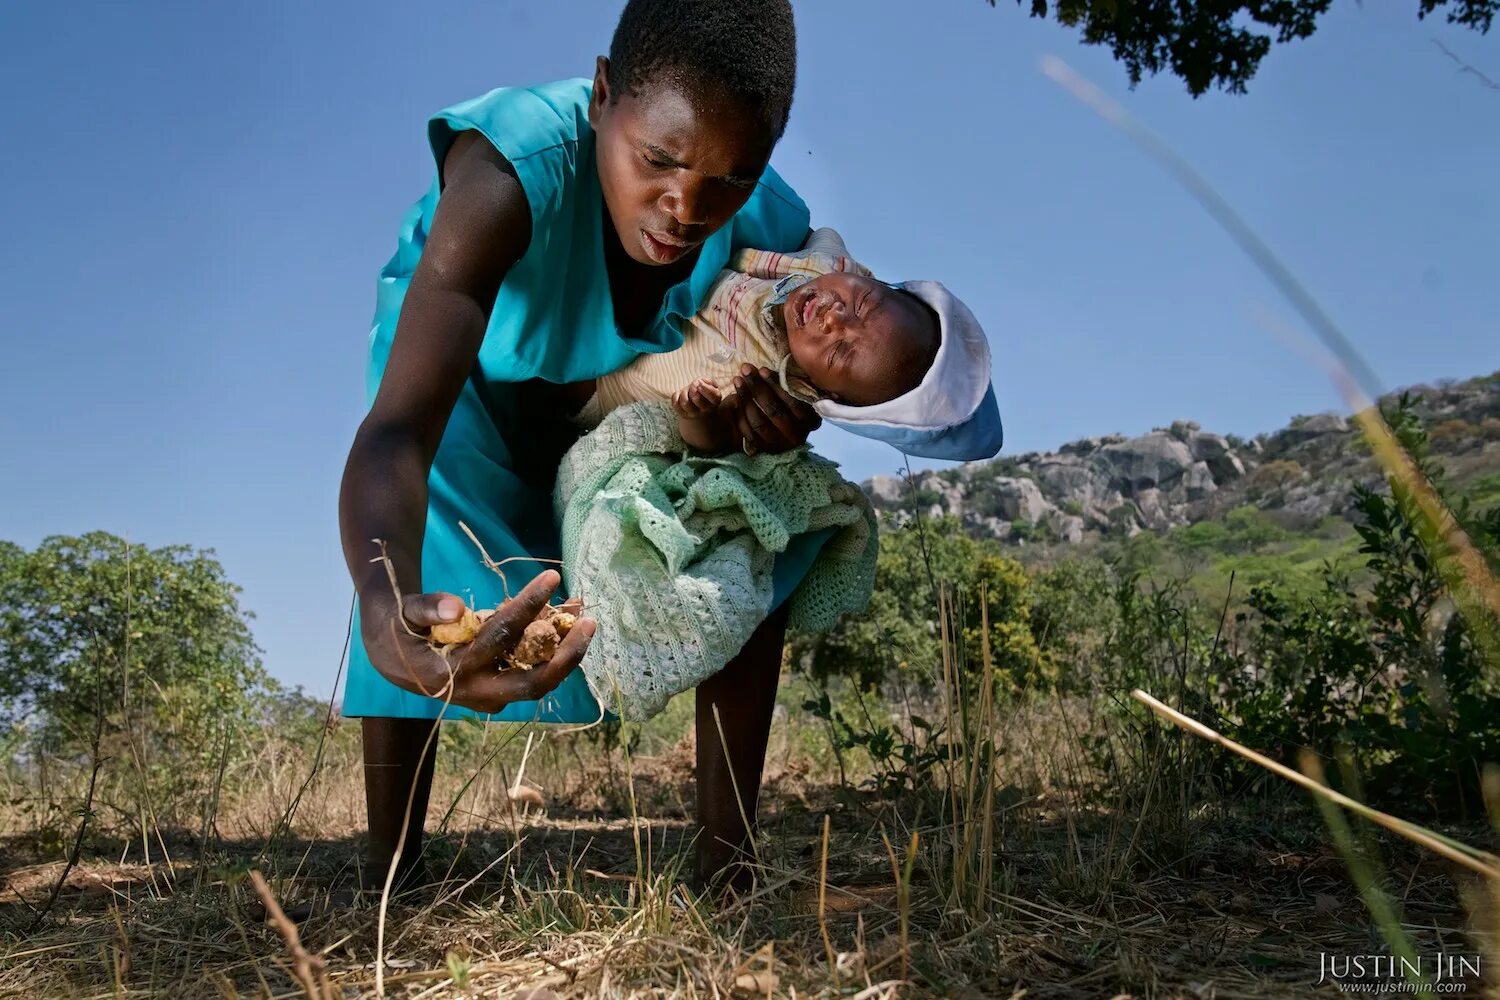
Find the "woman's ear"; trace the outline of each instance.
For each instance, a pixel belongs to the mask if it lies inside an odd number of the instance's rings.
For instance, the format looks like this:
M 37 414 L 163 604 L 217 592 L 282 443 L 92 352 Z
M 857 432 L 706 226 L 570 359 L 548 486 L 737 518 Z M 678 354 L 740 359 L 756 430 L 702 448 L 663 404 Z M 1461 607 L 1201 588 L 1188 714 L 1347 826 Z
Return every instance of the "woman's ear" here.
M 591 126 L 596 127 L 610 96 L 609 92 L 608 77 L 609 62 L 607 57 L 601 55 L 596 58 L 596 66 L 588 112 L 588 118 Z

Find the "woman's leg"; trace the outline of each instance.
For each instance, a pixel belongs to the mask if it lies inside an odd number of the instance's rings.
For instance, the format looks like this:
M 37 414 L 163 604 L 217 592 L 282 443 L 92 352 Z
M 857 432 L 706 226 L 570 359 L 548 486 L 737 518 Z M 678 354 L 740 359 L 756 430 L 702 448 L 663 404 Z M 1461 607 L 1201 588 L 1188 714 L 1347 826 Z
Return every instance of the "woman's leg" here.
M 415 719 L 366 717 L 362 721 L 363 752 L 369 838 L 365 883 L 371 887 L 383 886 L 392 859 L 395 855 L 406 813 L 408 797 L 412 796 L 411 815 L 395 885 L 401 888 L 418 869 L 436 754 L 436 739 L 424 756 L 423 749 L 436 722 L 429 719 Z
M 711 883 L 727 877 L 735 886 L 747 885 L 753 872 L 743 862 L 753 859 L 752 841 L 760 783 L 781 665 L 787 616 L 785 603 L 759 627 L 736 658 L 696 689 L 697 808 L 699 828 L 697 847 L 699 881 Z

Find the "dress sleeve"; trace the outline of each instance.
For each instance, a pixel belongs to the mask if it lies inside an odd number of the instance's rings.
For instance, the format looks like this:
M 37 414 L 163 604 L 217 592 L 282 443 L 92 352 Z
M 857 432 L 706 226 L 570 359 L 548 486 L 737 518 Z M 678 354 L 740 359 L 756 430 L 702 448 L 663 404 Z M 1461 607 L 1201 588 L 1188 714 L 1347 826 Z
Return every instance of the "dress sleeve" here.
M 774 169 L 768 166 L 751 198 L 735 217 L 732 250 L 751 248 L 785 253 L 797 250 L 802 247 L 808 236 L 810 225 L 810 214 L 806 205 Z
M 559 95 L 538 89 L 502 88 L 441 111 L 429 121 L 429 139 L 441 184 L 443 162 L 459 132 L 476 129 L 510 162 L 527 196 L 534 234 L 545 231 L 557 210 L 567 179 L 572 174 L 577 155 L 579 104 L 576 100 L 557 100 Z M 582 97 L 581 108 L 587 108 L 586 92 Z

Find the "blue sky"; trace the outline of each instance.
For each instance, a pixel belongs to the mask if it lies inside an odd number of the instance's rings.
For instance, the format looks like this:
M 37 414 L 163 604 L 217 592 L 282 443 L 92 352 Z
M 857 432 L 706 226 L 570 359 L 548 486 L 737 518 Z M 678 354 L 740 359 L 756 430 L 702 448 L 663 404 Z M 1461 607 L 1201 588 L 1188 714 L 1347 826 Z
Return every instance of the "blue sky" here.
M 376 2 L 5 4 L 0 14 L 7 57 L 0 66 L 0 179 L 7 209 L 0 258 L 4 360 L 0 365 L 0 537 L 31 547 L 47 536 L 105 529 L 144 544 L 211 547 L 240 586 L 270 672 L 321 696 L 331 691 L 350 596 L 336 526 L 336 493 L 347 448 L 363 411 L 362 369 L 377 270 L 390 254 L 401 215 L 429 182 L 424 119 L 439 108 L 496 87 L 587 74 L 608 43 L 619 2 Z M 1036 70 L 1042 55 L 1056 53 L 1116 97 L 1203 170 L 1320 297 L 1388 387 L 1499 369 L 1500 95 L 1457 73 L 1432 38 L 1500 77 L 1500 40 L 1415 19 L 1416 0 L 1339 3 L 1313 39 L 1273 50 L 1247 96 L 1190 98 L 1174 78 L 1149 79 L 1133 92 L 1106 52 L 1080 47 L 1071 31 L 980 0 L 798 0 L 800 85 L 789 131 L 772 162 L 882 277 L 941 279 L 968 301 L 990 332 L 1009 453 L 1048 448 L 1091 433 L 1141 433 L 1179 417 L 1246 436 L 1339 404 L 1325 377 L 1264 331 L 1255 310 L 1285 307 L 1218 229 L 1152 163 Z M 813 442 L 857 479 L 899 467 L 896 453 L 828 429 Z

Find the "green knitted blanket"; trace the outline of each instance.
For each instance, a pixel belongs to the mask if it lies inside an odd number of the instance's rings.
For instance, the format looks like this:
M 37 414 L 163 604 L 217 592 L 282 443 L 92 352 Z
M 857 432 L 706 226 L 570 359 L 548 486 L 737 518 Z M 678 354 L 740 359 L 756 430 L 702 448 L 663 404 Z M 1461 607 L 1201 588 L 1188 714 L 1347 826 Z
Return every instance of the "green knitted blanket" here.
M 560 467 L 553 503 L 561 528 L 563 572 L 570 594 L 580 595 L 598 627 L 582 666 L 596 698 L 627 720 L 643 720 L 659 712 L 673 695 L 696 685 L 726 666 L 770 613 L 773 561 L 795 535 L 834 526 L 836 530 L 789 601 L 789 626 L 810 631 L 827 629 L 845 612 L 864 609 L 873 589 L 878 540 L 873 512 L 864 492 L 838 475 L 836 465 L 803 447 L 783 454 L 707 456 L 686 451 L 669 406 L 643 402 L 617 408 L 568 452 Z

